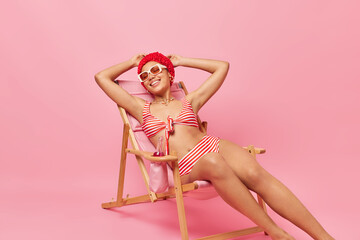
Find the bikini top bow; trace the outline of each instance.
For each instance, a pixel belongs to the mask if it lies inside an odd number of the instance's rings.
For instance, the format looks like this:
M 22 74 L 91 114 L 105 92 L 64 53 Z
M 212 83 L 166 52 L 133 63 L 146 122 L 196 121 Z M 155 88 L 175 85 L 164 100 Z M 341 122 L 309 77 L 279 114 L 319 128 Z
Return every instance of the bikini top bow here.
M 169 153 L 169 141 L 170 133 L 171 135 L 174 131 L 174 126 L 172 126 L 176 123 L 177 123 L 170 115 L 169 117 L 168 115 L 167 120 L 165 128 L 165 132 L 166 146 L 166 155 L 170 154 Z

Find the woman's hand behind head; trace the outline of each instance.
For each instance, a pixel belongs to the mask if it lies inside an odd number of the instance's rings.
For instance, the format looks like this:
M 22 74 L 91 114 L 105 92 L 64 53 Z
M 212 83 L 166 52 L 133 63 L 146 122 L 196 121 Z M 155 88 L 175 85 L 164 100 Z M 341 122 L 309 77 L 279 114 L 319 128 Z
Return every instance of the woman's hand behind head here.
M 137 54 L 133 56 L 130 60 L 133 64 L 133 67 L 137 67 L 142 59 L 147 55 L 144 53 L 140 53 L 142 54 Z
M 174 67 L 174 68 L 182 64 L 181 63 L 181 62 L 183 58 L 182 56 L 173 54 L 170 54 L 166 56 L 171 60 L 171 61 Z

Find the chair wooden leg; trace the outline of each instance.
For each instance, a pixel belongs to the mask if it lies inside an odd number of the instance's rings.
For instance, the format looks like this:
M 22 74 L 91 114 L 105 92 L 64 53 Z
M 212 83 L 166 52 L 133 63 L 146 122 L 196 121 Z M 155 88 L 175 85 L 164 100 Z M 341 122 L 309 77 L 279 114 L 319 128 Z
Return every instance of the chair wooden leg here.
M 257 197 L 259 205 L 262 207 L 265 212 L 266 213 L 267 213 L 266 204 L 263 200 L 259 194 L 257 194 Z M 255 147 L 253 145 L 249 145 L 247 148 L 250 154 L 256 159 L 256 153 L 257 155 Z M 265 150 L 264 149 L 260 149 L 259 151 L 260 155 L 261 153 L 265 153 Z M 264 231 L 264 234 L 267 235 L 268 235 L 268 233 Z
M 265 213 L 267 213 L 266 203 L 265 203 L 259 194 L 257 194 L 257 197 L 259 205 L 264 209 Z M 264 234 L 267 235 L 268 235 L 268 233 L 264 231 Z
M 182 240 L 189 240 L 188 233 L 184 205 L 182 188 L 178 164 L 179 163 L 175 162 L 173 171 L 174 179 L 174 186 L 175 190 L 177 207 L 179 220 L 180 227 Z
M 115 202 L 119 203 L 123 201 L 123 197 L 124 181 L 125 174 L 126 160 L 127 153 L 125 151 L 128 145 L 129 130 L 130 128 L 129 124 L 124 124 L 123 133 L 122 146 L 121 157 L 119 174 L 118 187 L 117 197 L 117 201 Z
M 245 229 L 234 231 L 223 233 L 212 235 L 196 239 L 197 240 L 219 240 L 232 239 L 235 237 L 243 236 L 259 232 L 263 231 L 262 230 L 260 227 L 256 226 L 256 227 L 245 228 Z

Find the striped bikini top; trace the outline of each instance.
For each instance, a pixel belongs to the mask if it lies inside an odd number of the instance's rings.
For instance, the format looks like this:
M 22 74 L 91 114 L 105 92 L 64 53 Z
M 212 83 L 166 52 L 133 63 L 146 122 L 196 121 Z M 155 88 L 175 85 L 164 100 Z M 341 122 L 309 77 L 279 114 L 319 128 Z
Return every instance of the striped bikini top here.
M 150 102 L 146 101 L 143 112 L 143 122 L 141 126 L 147 137 L 149 138 L 153 136 L 163 129 L 165 129 L 166 149 L 166 155 L 170 154 L 169 153 L 169 141 L 168 141 L 170 134 L 174 132 L 174 124 L 189 125 L 187 126 L 199 127 L 196 114 L 195 114 L 189 101 L 184 97 L 181 99 L 183 106 L 182 110 L 178 116 L 174 119 L 170 116 L 167 117 L 167 123 L 157 118 L 150 113 Z

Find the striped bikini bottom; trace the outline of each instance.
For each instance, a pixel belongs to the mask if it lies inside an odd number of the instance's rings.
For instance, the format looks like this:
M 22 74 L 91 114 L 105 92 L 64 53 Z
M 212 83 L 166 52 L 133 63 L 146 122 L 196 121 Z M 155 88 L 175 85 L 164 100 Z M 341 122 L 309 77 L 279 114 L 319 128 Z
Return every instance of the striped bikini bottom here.
M 212 136 L 206 135 L 205 135 L 194 148 L 187 153 L 179 162 L 179 166 L 180 176 L 184 175 L 189 174 L 196 162 L 203 156 L 207 153 L 211 152 L 215 152 L 218 153 L 219 151 L 219 146 L 220 138 Z

